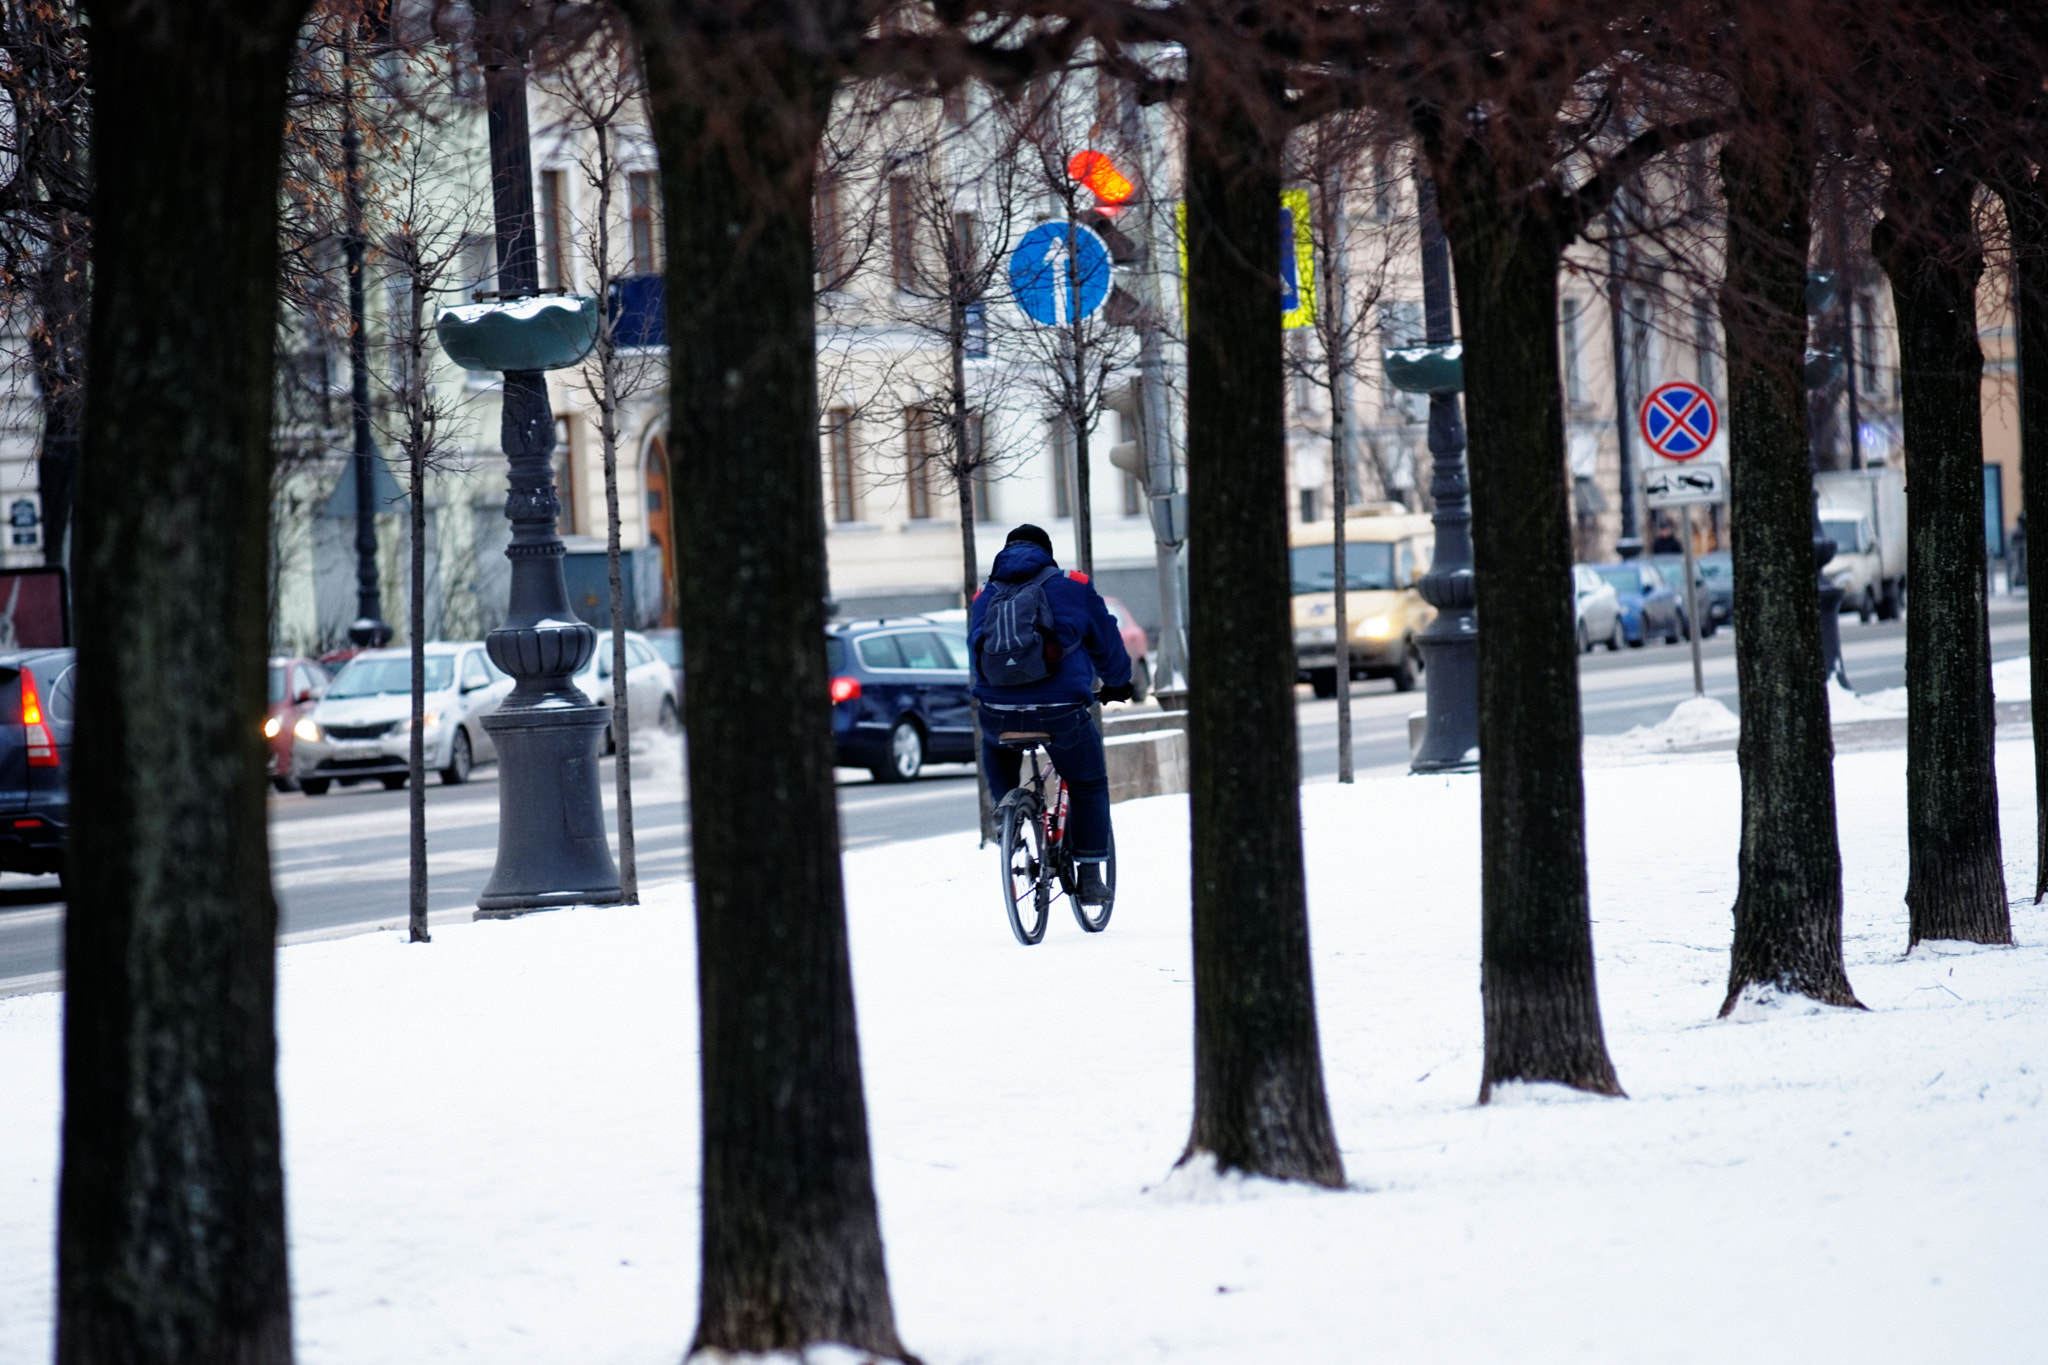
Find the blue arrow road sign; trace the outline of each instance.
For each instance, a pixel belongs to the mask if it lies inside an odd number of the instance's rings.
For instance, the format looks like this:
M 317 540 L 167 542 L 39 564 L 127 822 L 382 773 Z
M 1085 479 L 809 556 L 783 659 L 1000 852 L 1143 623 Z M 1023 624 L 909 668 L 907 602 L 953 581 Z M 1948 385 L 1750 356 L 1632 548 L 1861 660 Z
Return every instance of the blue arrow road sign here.
M 1101 308 L 1110 294 L 1112 265 L 1108 248 L 1094 231 L 1076 224 L 1049 221 L 1027 232 L 1012 255 L 1008 266 L 1011 288 L 1018 305 L 1032 320 L 1042 325 L 1064 326 L 1091 316 Z

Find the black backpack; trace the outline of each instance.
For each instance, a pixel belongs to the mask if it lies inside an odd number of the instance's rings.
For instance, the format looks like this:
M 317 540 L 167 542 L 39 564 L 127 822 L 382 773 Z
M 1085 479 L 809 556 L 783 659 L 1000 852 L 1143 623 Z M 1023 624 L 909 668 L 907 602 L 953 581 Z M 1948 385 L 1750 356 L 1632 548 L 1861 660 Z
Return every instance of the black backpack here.
M 1055 564 L 1044 569 L 1026 581 L 990 580 L 984 590 L 985 602 L 979 658 L 982 679 L 996 686 L 1022 686 L 1040 681 L 1051 675 L 1061 656 L 1055 633 L 1055 620 L 1042 586 L 1060 572 Z

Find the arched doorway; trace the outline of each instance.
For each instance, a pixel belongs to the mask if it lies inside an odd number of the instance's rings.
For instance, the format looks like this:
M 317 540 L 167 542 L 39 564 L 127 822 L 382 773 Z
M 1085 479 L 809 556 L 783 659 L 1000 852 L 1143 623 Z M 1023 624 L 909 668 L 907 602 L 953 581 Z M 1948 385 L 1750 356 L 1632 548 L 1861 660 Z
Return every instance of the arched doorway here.
M 666 627 L 675 625 L 675 560 L 671 514 L 669 470 L 663 438 L 658 435 L 650 438 L 643 461 L 643 480 L 646 503 L 646 522 L 648 538 L 660 548 L 662 573 L 662 599 L 661 624 Z

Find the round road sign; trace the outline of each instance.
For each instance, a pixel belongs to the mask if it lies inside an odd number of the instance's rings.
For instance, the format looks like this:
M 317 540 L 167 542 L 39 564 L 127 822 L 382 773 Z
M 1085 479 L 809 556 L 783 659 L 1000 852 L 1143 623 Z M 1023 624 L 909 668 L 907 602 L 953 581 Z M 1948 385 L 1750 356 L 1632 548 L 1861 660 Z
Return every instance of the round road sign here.
M 1707 449 L 1718 431 L 1718 414 L 1712 398 L 1697 385 L 1686 381 L 1674 381 L 1659 386 L 1646 397 L 1641 405 L 1639 425 L 1645 441 L 1654 452 L 1668 460 L 1683 461 L 1697 457 Z

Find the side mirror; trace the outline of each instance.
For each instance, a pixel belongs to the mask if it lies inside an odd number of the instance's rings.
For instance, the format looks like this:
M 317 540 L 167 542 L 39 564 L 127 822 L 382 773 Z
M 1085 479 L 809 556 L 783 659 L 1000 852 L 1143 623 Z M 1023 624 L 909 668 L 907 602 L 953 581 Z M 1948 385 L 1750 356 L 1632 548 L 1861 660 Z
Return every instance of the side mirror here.
M 295 699 L 296 704 L 304 704 L 312 702 L 316 700 L 316 695 L 312 689 L 309 688 L 300 690 Z

